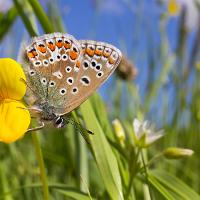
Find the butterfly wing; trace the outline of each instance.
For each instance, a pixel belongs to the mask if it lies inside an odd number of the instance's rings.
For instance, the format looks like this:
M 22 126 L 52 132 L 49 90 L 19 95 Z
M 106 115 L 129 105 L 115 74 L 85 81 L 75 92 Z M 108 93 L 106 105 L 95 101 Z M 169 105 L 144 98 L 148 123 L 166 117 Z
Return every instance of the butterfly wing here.
M 68 34 L 56 33 L 51 34 L 47 34 L 39 37 L 34 37 L 30 45 L 26 47 L 25 52 L 23 49 L 21 54 L 23 62 L 22 65 L 24 67 L 27 79 L 28 91 L 35 100 L 42 101 L 48 101 L 50 105 L 59 108 L 63 107 L 63 103 L 67 101 L 67 92 L 71 86 L 73 80 L 69 77 L 76 77 L 76 68 L 77 62 L 81 52 L 81 48 L 79 42 L 72 36 Z
M 122 56 L 120 51 L 112 45 L 103 42 L 99 42 L 87 40 L 82 40 L 78 42 L 80 42 L 82 50 L 81 55 L 79 58 L 80 63 L 80 67 L 72 85 L 71 90 L 68 94 L 68 101 L 65 102 L 63 112 L 62 114 L 68 113 L 78 106 L 84 101 L 109 77 L 119 64 Z
M 84 101 L 106 80 L 119 64 L 122 56 L 120 51 L 115 47 L 106 43 L 87 40 L 78 41 L 71 35 L 59 33 L 53 33 L 34 38 L 30 45 L 26 47 L 22 54 L 25 62 L 24 66 L 27 79 L 27 83 L 29 91 L 32 95 L 33 99 L 39 102 L 47 101 L 49 105 L 55 108 L 56 114 L 63 115 L 70 112 Z

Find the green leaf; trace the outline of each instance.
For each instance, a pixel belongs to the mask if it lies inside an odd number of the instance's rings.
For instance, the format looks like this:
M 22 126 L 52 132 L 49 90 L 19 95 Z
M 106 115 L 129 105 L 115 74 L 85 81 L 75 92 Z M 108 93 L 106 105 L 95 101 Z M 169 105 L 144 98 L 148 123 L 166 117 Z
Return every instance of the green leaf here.
M 151 182 L 151 184 L 157 191 L 158 192 L 164 197 L 166 198 L 164 199 L 171 200 L 176 200 L 170 193 L 170 192 L 166 190 L 166 189 L 163 185 L 159 183 L 157 179 L 153 176 L 152 175 L 148 175 L 148 180 L 150 184 Z
M 80 107 L 83 117 L 84 120 L 88 129 L 94 133 L 94 135 L 90 136 L 92 149 L 99 169 L 107 191 L 112 199 L 115 200 L 123 200 L 121 181 L 119 170 L 116 158 L 111 148 L 97 119 L 91 105 L 89 100 L 88 100 Z
M 59 193 L 64 195 L 65 196 L 73 198 L 75 200 L 91 200 L 91 198 L 87 195 L 81 192 L 74 190 L 67 190 L 55 189 L 53 189 Z
M 176 194 L 176 196 L 179 196 L 181 200 L 186 200 L 190 199 L 195 200 L 199 200 L 200 198 L 199 194 L 198 194 L 192 189 L 182 181 L 178 178 L 164 171 L 160 170 L 155 170 L 150 172 L 150 175 L 156 179 L 160 184 L 161 185 L 169 192 Z M 177 198 L 175 199 L 177 200 Z

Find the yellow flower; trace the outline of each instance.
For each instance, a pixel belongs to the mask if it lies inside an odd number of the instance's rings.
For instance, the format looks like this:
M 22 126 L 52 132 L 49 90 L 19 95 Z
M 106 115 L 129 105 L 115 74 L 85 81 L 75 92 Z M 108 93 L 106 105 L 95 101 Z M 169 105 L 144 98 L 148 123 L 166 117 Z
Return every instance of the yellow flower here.
M 30 115 L 29 111 L 21 108 L 26 108 L 20 100 L 22 99 L 25 94 L 26 90 L 26 85 L 20 80 L 22 79 L 26 80 L 24 73 L 20 65 L 15 61 L 9 58 L 0 59 L 0 141 L 7 143 L 13 142 L 22 137 L 26 131 L 30 123 Z
M 175 16 L 178 15 L 180 8 L 180 7 L 176 0 L 169 0 L 168 5 L 168 12 L 171 16 Z

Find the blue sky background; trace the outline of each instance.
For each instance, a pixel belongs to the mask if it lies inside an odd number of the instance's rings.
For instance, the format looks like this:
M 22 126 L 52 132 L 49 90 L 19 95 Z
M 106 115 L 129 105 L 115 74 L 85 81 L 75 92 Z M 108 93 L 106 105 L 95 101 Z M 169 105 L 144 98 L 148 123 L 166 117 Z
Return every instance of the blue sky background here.
M 161 26 L 161 15 L 166 14 L 166 4 L 161 5 L 158 0 L 77 0 L 57 0 L 53 1 L 47 0 L 42 0 L 40 1 L 47 14 L 50 10 L 49 7 L 54 7 L 53 12 L 56 12 L 62 16 L 63 24 L 66 31 L 78 39 L 89 39 L 103 41 L 110 43 L 118 47 L 138 68 L 138 75 L 134 81 L 137 85 L 141 96 L 143 100 L 147 87 L 147 82 L 151 69 L 149 65 L 151 59 L 154 64 L 155 71 L 152 78 L 155 79 L 163 66 L 160 60 L 160 54 L 163 43 L 163 35 L 165 36 L 167 47 L 167 54 L 173 53 L 177 45 L 177 37 L 180 17 L 167 17 L 164 27 L 162 35 L 160 30 Z M 29 39 L 29 37 L 19 16 L 12 28 L 0 45 L 0 57 L 14 57 L 16 60 L 21 41 Z M 195 31 L 191 31 L 187 40 L 189 53 L 192 46 L 195 34 Z M 106 88 L 112 83 L 112 79 L 110 79 L 100 89 L 102 95 L 106 100 Z M 169 94 L 174 95 L 174 88 L 167 83 L 168 90 Z M 43 34 L 39 24 L 38 25 L 41 34 Z

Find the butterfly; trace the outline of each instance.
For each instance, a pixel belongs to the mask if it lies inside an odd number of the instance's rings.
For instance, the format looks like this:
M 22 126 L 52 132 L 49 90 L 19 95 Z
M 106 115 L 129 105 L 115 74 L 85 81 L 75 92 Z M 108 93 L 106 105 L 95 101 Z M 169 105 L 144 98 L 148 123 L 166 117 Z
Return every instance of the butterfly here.
M 121 51 L 112 45 L 106 43 L 89 40 L 77 40 L 71 35 L 64 33 L 52 33 L 33 38 L 29 45 L 21 50 L 20 56 L 27 80 L 23 82 L 27 85 L 27 92 L 29 108 L 28 108 L 33 116 L 37 116 L 42 124 L 35 129 L 43 128 L 46 122 L 50 122 L 57 128 L 65 127 L 66 121 L 63 116 L 65 115 L 73 110 L 86 100 L 113 72 L 120 63 L 122 56 Z

